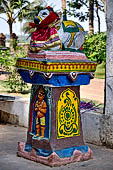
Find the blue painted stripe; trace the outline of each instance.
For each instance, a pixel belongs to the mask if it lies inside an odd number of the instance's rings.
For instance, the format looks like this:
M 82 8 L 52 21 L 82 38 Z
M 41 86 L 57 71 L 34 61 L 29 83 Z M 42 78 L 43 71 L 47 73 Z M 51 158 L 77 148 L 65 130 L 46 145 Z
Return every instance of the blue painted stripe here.
M 28 152 L 31 152 L 32 148 L 32 145 L 31 144 L 27 144 L 26 143 L 25 148 L 24 150 Z
M 75 150 L 81 151 L 83 153 L 87 153 L 88 151 L 88 146 L 86 145 L 82 145 L 84 146 L 78 146 L 64 149 L 60 150 L 55 150 L 51 151 L 37 148 L 35 149 L 37 154 L 37 155 L 46 157 L 50 155 L 54 152 L 61 158 L 71 157 L 73 154 Z M 29 144 L 26 144 L 25 149 L 25 151 L 30 152 L 32 148 L 33 147 Z
M 90 76 L 88 75 L 78 75 L 75 81 L 73 83 L 71 80 L 68 76 L 69 75 L 64 74 L 66 75 L 61 74 L 63 75 L 54 75 L 50 78 L 52 79 L 45 79 L 43 75 L 41 74 L 35 73 L 35 75 L 31 78 L 28 71 L 23 70 L 19 70 L 19 72 L 23 79 L 26 83 L 37 84 L 49 84 L 59 87 L 70 85 L 75 86 L 84 85 L 88 85 L 90 82 Z
M 79 146 L 65 149 L 61 150 L 55 151 L 57 155 L 61 158 L 71 157 L 72 156 L 74 151 L 77 150 L 82 152 L 83 153 L 89 152 L 88 151 L 88 146 L 84 145 L 85 146 Z

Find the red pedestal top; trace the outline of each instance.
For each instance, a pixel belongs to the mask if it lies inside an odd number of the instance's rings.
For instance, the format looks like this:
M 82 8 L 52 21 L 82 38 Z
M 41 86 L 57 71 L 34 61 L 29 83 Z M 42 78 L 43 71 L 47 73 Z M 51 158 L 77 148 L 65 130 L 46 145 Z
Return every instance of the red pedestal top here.
M 84 53 L 77 52 L 63 51 L 47 51 L 42 50 L 42 51 L 37 52 L 39 53 L 32 53 L 28 52 L 28 56 L 29 58 L 33 58 L 48 59 L 63 60 L 87 60 L 87 59 Z

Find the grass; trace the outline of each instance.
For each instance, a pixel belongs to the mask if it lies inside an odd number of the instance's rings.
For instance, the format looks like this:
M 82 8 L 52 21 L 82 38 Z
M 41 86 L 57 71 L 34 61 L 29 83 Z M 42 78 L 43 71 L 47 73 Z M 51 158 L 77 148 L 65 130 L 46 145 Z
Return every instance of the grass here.
M 100 79 L 105 79 L 105 62 L 103 62 L 97 66 L 95 74 L 95 78 Z
M 10 90 L 9 86 L 8 85 L 8 81 L 6 80 L 0 80 L 0 94 L 6 94 L 14 96 L 19 96 L 27 98 L 31 97 L 30 96 L 30 90 L 27 90 L 21 93 L 12 93 Z

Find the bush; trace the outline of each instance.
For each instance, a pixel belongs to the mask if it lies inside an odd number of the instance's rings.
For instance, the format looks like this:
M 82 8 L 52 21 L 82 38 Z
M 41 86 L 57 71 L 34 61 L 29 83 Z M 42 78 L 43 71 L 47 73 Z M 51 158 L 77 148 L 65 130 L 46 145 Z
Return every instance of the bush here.
M 0 65 L 1 69 L 12 73 L 11 75 L 8 75 L 8 87 L 10 88 L 10 92 L 18 92 L 22 93 L 26 90 L 28 90 L 28 85 L 24 82 L 19 74 L 16 69 L 16 62 L 19 57 L 26 57 L 26 55 L 27 55 L 25 50 L 23 49 L 25 48 L 20 47 L 20 49 L 13 54 L 10 53 L 10 50 L 3 51 L 2 49 L 0 52 Z
M 84 52 L 89 60 L 95 61 L 96 62 L 100 64 L 101 63 L 104 61 L 105 63 L 106 59 L 106 33 L 102 32 L 104 33 L 99 33 L 92 35 L 90 35 L 86 36 L 85 42 L 84 42 L 83 46 Z
M 5 51 L 4 50 L 0 50 L 0 68 L 3 70 L 9 71 L 12 64 L 13 63 L 12 60 L 11 56 L 9 52 L 9 49 Z

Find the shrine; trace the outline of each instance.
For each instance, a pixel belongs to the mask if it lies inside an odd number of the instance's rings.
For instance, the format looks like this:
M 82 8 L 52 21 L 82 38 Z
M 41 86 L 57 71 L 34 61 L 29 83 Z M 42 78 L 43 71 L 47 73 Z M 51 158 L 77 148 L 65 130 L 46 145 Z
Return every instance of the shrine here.
M 91 149 L 84 143 L 82 125 L 80 111 L 80 85 L 88 85 L 93 77 L 94 79 L 94 73 L 96 69 L 97 63 L 88 60 L 81 48 L 85 34 L 83 28 L 79 24 L 70 22 L 63 22 L 68 29 L 63 31 L 61 27 L 60 33 L 54 25 L 59 19 L 58 17 L 51 7 L 47 7 L 46 9 L 41 11 L 32 24 L 30 22 L 30 26 L 36 27 L 36 31 L 32 34 L 30 46 L 28 52 L 27 58 L 19 58 L 16 65 L 19 73 L 22 77 L 25 82 L 32 84 L 30 101 L 29 112 L 28 128 L 27 135 L 27 139 L 26 143 L 19 142 L 17 155 L 25 158 L 51 166 L 58 166 L 73 162 L 89 160 L 93 158 L 93 153 Z M 63 42 L 64 38 L 69 38 L 65 36 L 71 35 L 72 33 L 73 37 L 68 43 Z M 45 12 L 48 15 L 40 21 L 41 15 Z M 69 29 L 70 23 L 73 28 Z M 54 47 L 58 47 L 57 49 Z

